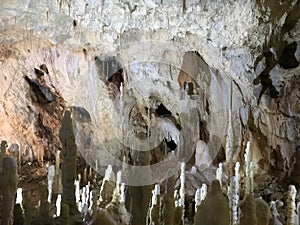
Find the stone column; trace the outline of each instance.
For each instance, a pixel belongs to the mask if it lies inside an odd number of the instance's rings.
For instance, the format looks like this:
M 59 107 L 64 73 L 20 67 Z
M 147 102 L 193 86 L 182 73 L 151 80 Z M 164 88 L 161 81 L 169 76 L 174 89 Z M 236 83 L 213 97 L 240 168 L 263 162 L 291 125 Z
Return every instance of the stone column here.
M 64 114 L 64 116 L 61 123 L 61 127 L 59 131 L 59 136 L 62 146 L 62 154 L 63 158 L 62 169 L 62 181 L 63 187 L 62 204 L 69 204 L 69 209 L 70 215 L 76 214 L 78 211 L 76 205 L 75 193 L 75 189 L 74 182 L 76 178 L 76 166 L 77 150 L 75 142 L 75 138 L 72 123 L 71 113 L 68 109 Z

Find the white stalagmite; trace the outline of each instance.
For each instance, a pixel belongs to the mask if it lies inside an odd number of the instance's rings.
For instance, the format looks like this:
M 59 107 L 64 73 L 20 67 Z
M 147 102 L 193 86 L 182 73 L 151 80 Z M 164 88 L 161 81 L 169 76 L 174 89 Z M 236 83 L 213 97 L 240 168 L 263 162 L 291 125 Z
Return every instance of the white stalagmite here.
M 207 192 L 207 186 L 204 182 L 201 187 L 201 199 L 200 197 L 201 202 L 206 198 Z
M 216 178 L 220 183 L 221 189 L 222 187 L 222 175 L 223 171 L 222 167 L 222 163 L 219 163 L 219 166 L 217 170 L 216 171 Z
M 197 212 L 197 208 L 201 203 L 201 188 L 197 188 L 197 189 L 195 193 L 195 212 Z
M 152 216 L 153 216 L 152 214 L 155 206 L 157 205 L 158 201 L 158 197 L 160 194 L 160 186 L 161 185 L 157 184 L 154 187 L 153 191 L 152 189 L 152 197 L 150 211 L 150 224 L 155 224 Z
M 121 191 L 120 199 L 120 203 L 125 203 L 125 183 L 123 183 L 121 184 L 120 193 Z
M 61 194 L 58 194 L 56 202 L 56 212 L 55 216 L 58 217 L 60 216 L 61 210 L 61 203 L 62 197 L 61 199 Z
M 23 197 L 22 196 L 22 188 L 18 188 L 17 191 L 16 204 L 20 204 L 22 208 Z
M 250 157 L 250 140 L 249 142 L 248 140 L 247 145 L 244 156 L 245 162 L 245 194 L 251 194 L 251 174 Z
M 82 188 L 81 198 L 82 206 L 82 212 L 85 217 L 87 215 L 88 207 L 88 199 L 89 199 L 87 195 L 87 186 L 86 186 Z
M 294 185 L 289 185 L 289 188 L 287 202 L 287 225 L 295 225 L 296 208 L 296 204 L 295 202 L 297 193 L 296 189 Z
M 112 167 L 111 165 L 108 165 L 107 170 L 106 168 L 104 180 L 108 180 L 106 181 L 111 180 L 113 179 L 111 179 L 113 175 L 112 176 L 113 172 Z
M 174 195 L 175 207 L 178 207 L 179 205 L 179 197 L 178 190 L 174 190 Z
M 195 212 L 197 212 L 197 208 L 205 198 L 207 194 L 207 186 L 204 182 L 201 187 L 202 188 L 198 188 L 196 191 L 195 196 Z
M 120 187 L 121 181 L 122 171 L 118 171 L 117 173 L 116 186 L 114 190 L 113 196 L 113 200 L 111 201 L 115 202 L 118 202 L 120 198 L 121 193 L 120 192 Z
M 88 210 L 90 213 L 91 214 L 92 214 L 93 204 L 93 191 L 90 191 L 89 196 L 89 205 Z
M 48 202 L 51 203 L 52 194 L 53 184 L 55 172 L 55 168 L 54 165 L 50 165 L 48 168 Z
M 74 182 L 75 188 L 75 197 L 77 206 L 79 211 L 82 209 L 79 209 L 80 195 L 80 185 L 79 180 L 75 180 Z
M 231 171 L 232 156 L 233 138 L 232 120 L 232 114 L 231 107 L 229 107 L 228 124 L 227 132 L 226 145 L 225 153 L 226 157 L 226 163 L 229 167 L 230 171 Z
M 180 189 L 179 193 L 180 197 L 179 202 L 179 206 L 182 207 L 182 223 L 184 224 L 185 205 L 185 162 L 183 162 L 181 163 L 181 167 L 180 184 Z
M 152 192 L 152 207 L 155 205 L 157 205 L 157 198 L 160 194 L 160 188 L 159 184 L 156 184 Z
M 238 220 L 238 214 L 239 196 L 239 182 L 240 178 L 239 173 L 240 164 L 238 161 L 235 165 L 235 175 L 233 179 L 233 183 L 232 204 L 232 224 L 237 224 Z
M 280 215 L 278 211 L 276 206 L 276 202 L 275 201 L 271 201 L 270 204 L 270 208 L 272 215 L 274 223 L 274 225 L 283 225 L 282 223 L 279 219 Z

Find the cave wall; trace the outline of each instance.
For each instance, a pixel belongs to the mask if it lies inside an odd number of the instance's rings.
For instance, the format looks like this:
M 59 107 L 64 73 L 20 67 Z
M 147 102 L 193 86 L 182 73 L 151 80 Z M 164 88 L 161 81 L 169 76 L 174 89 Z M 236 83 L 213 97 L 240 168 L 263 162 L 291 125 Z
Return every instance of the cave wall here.
M 195 135 L 184 148 L 194 149 L 200 138 L 199 125 L 195 126 L 195 121 L 205 121 L 209 135 L 207 142 L 211 157 L 219 156 L 225 147 L 230 108 L 232 112 L 234 159 L 243 161 L 243 153 L 247 139 L 252 142 L 252 157 L 257 166 L 256 175 L 279 171 L 286 176 L 284 169 L 292 167 L 294 160 L 294 152 L 300 141 L 299 132 L 299 44 L 300 40 L 299 25 L 299 1 L 291 0 L 283 3 L 270 1 L 223 1 L 205 2 L 187 1 L 185 12 L 182 12 L 182 1 L 135 1 L 131 2 L 107 1 L 100 2 L 80 0 L 72 1 L 41 1 L 37 4 L 33 1 L 16 1 L 4 0 L 1 4 L 0 24 L 1 32 L 0 62 L 2 73 L 0 77 L 0 125 L 0 138 L 19 145 L 25 160 L 30 160 L 28 155 L 32 154 L 34 158 L 40 158 L 48 148 L 54 151 L 60 147 L 57 137 L 63 109 L 74 105 L 83 107 L 91 114 L 91 125 L 74 124 L 81 127 L 76 135 L 84 134 L 94 138 L 88 146 L 92 149 L 104 144 L 110 153 L 119 160 L 120 154 L 117 149 L 128 147 L 118 127 L 124 118 L 130 120 L 122 115 L 135 107 L 140 111 L 144 130 L 149 116 L 146 108 L 150 108 L 149 96 L 153 96 L 171 111 L 176 124 L 191 128 Z M 38 79 L 38 75 L 33 68 L 39 68 L 44 63 L 49 71 L 45 74 L 43 83 L 57 98 L 52 107 L 42 105 L 33 98 L 31 87 L 24 78 Z M 123 91 L 118 81 L 111 79 L 117 71 L 109 72 L 101 69 L 101 62 L 108 57 L 118 58 L 118 67 L 122 67 Z M 192 80 L 194 92 L 185 96 L 183 82 Z M 82 151 L 87 151 L 86 140 L 77 139 Z M 92 151 L 90 158 L 101 158 L 106 161 L 101 152 L 96 153 Z M 181 132 L 182 139 L 188 139 L 187 133 Z M 294 42 L 294 46 L 284 54 L 287 47 Z M 292 66 L 284 66 L 287 61 L 293 61 Z M 219 162 L 225 161 L 224 157 L 220 157 Z M 133 124 L 128 124 L 127 128 L 131 129 Z M 192 112 L 186 117 L 186 112 Z M 50 141 L 54 146 L 49 147 Z

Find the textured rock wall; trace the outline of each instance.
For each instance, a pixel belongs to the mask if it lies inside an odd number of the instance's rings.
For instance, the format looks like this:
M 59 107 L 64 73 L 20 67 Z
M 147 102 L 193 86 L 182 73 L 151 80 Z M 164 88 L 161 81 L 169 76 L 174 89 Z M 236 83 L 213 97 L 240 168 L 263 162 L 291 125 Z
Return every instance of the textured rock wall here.
M 299 10 L 299 1 L 293 0 L 282 2 L 245 0 L 241 1 L 219 1 L 207 2 L 187 1 L 184 13 L 182 1 L 83 1 L 18 1 L 3 0 L 1 4 L 0 13 L 0 63 L 1 67 L 0 88 L 0 138 L 19 144 L 22 154 L 28 156 L 31 150 L 34 157 L 39 158 L 47 148 L 54 150 L 61 147 L 57 139 L 60 118 L 65 107 L 74 105 L 83 107 L 91 114 L 91 125 L 75 124 L 81 128 L 76 135 L 85 134 L 76 140 L 82 150 L 91 149 L 89 158 L 107 160 L 100 151 L 92 151 L 106 143 L 115 160 L 123 162 L 118 148 L 134 146 L 126 144 L 118 127 L 124 119 L 130 122 L 129 111 L 134 108 L 140 115 L 141 130 L 149 129 L 149 121 L 164 124 L 155 114 L 158 104 L 162 103 L 172 114 L 172 140 L 176 139 L 176 124 L 191 129 L 188 131 L 196 134 L 185 147 L 186 151 L 195 147 L 199 139 L 204 139 L 203 129 L 211 158 L 217 157 L 215 163 L 226 160 L 222 154 L 224 150 L 228 123 L 228 112 L 231 107 L 234 137 L 234 159 L 242 161 L 246 140 L 252 140 L 252 158 L 256 165 L 256 174 L 262 174 L 281 171 L 277 175 L 288 176 L 284 169 L 291 168 L 294 162 L 293 154 L 300 141 L 299 132 L 299 61 L 300 55 Z M 31 87 L 24 78 L 38 79 L 38 75 L 33 68 L 39 68 L 44 63 L 49 71 L 44 76 L 44 84 L 59 100 L 53 109 L 47 110 L 32 98 Z M 103 65 L 107 56 L 117 58 L 121 68 L 124 88 L 121 92 L 120 82 L 109 78 L 119 71 L 105 72 Z M 185 96 L 183 82 L 192 80 L 180 74 L 181 70 L 193 78 L 192 82 L 195 92 Z M 196 51 L 194 60 L 185 60 L 185 53 Z M 188 139 L 187 133 L 179 132 L 183 139 Z M 132 124 L 128 123 L 127 128 L 136 131 Z M 148 100 L 150 95 L 156 97 L 152 103 Z M 294 42 L 290 49 L 285 50 L 289 44 Z M 94 159 L 91 163 L 96 167 L 97 163 Z M 199 121 L 199 125 L 195 126 L 195 121 Z

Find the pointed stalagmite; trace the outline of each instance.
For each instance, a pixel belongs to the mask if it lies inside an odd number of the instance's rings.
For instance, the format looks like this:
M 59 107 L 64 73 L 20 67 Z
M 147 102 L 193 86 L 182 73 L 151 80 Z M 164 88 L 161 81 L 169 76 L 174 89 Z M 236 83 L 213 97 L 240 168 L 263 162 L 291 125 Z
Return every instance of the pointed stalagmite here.
M 131 225 L 146 225 L 147 218 L 151 196 L 151 192 L 153 188 L 153 185 L 147 185 L 143 186 L 129 186 L 129 193 L 130 209 L 129 213 L 132 215 L 131 220 Z M 147 167 L 149 165 L 150 165 L 151 155 L 149 151 L 136 151 L 133 153 L 133 157 L 135 166 L 132 171 L 132 174 L 131 179 L 135 179 L 137 173 L 138 175 L 139 171 L 139 166 L 143 166 Z M 147 173 L 144 174 L 144 179 L 147 181 L 151 180 L 151 171 L 150 166 L 149 167 Z
M 252 195 L 248 194 L 247 194 L 243 201 L 241 202 L 240 206 L 241 212 L 240 225 L 255 225 L 257 224 L 256 211 L 256 206 L 255 199 Z
M 206 197 L 199 207 L 198 207 L 195 219 L 194 225 L 206 225 L 210 224 L 217 225 L 229 225 L 230 223 L 230 213 L 228 204 L 227 200 L 222 193 L 220 185 L 220 182 L 217 180 L 212 181 L 212 182 Z
M 60 140 L 62 145 L 62 153 L 63 157 L 62 170 L 62 178 L 63 190 L 62 203 L 69 205 L 70 214 L 72 215 L 78 212 L 77 210 L 75 196 L 75 188 L 74 183 L 76 176 L 76 165 L 77 151 L 76 147 L 75 140 L 72 123 L 71 113 L 68 109 L 64 115 L 59 133 Z
M 175 207 L 174 194 L 175 178 L 176 177 L 172 176 L 166 180 L 165 194 L 163 196 L 163 207 L 162 211 L 163 225 L 173 225 L 174 223 Z
M 2 163 L 2 171 L 0 174 L 0 191 L 3 196 L 2 200 L 1 215 L 1 225 L 11 225 L 13 222 L 13 212 L 15 200 L 15 196 L 17 189 L 18 176 L 17 173 L 17 163 L 15 158 L 13 157 L 8 156 L 3 158 Z

